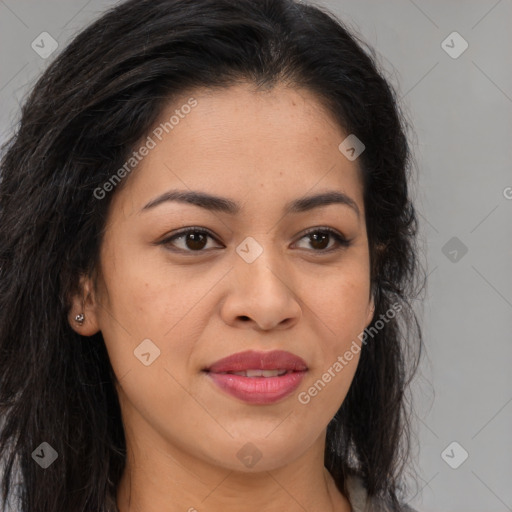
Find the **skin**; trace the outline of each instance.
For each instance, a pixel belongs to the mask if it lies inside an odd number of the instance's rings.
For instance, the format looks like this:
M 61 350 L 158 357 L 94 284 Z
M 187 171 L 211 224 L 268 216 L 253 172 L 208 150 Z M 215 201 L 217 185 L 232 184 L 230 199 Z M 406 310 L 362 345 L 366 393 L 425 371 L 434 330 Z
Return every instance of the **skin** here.
M 82 277 L 83 294 L 75 296 L 69 322 L 84 337 L 102 332 L 116 377 L 128 449 L 127 465 L 117 492 L 119 511 L 165 512 L 203 510 L 214 512 L 351 511 L 351 506 L 324 466 L 325 429 L 346 396 L 358 363 L 359 353 L 307 404 L 299 403 L 298 394 L 309 389 L 347 350 L 373 318 L 373 300 L 370 296 L 370 261 L 364 214 L 363 187 L 357 161 L 349 161 L 337 148 L 347 135 L 309 91 L 279 85 L 269 91 L 256 91 L 247 83 L 220 90 L 198 89 L 174 102 L 161 115 L 165 121 L 192 96 L 199 102 L 145 157 L 114 196 L 101 249 L 101 266 L 96 289 L 92 278 Z M 282 348 L 304 358 L 309 369 L 297 392 L 271 405 L 251 405 L 224 393 L 201 370 L 221 358 L 248 349 L 267 351 Z M 242 210 L 236 215 L 209 211 L 190 204 L 167 202 L 141 213 L 145 204 L 170 189 L 203 191 L 239 202 Z M 333 204 L 302 213 L 281 213 L 287 201 L 329 190 L 344 192 L 358 205 L 359 215 L 347 205 Z M 184 237 L 164 245 L 154 244 L 186 227 L 208 228 L 215 235 L 194 252 L 198 244 Z M 352 241 L 349 247 L 339 246 L 331 235 L 323 244 L 304 234 L 306 229 L 331 227 Z M 133 353 L 143 339 L 151 339 L 161 354 L 147 367 Z M 264 251 L 249 264 L 235 250 L 250 235 Z M 250 469 L 236 455 L 250 441 L 262 456 Z M 72 319 L 83 311 L 86 317 L 81 327 Z

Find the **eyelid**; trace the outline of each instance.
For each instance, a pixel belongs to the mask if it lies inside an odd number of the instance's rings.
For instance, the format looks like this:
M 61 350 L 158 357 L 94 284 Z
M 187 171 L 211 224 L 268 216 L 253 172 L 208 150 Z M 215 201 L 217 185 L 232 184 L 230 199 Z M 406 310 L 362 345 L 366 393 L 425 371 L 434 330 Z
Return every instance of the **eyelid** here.
M 217 236 L 212 231 L 207 228 L 199 226 L 188 226 L 183 228 L 182 228 L 165 237 L 163 241 L 167 240 L 187 234 L 190 232 L 203 232 L 207 234 L 213 238 L 217 240 Z

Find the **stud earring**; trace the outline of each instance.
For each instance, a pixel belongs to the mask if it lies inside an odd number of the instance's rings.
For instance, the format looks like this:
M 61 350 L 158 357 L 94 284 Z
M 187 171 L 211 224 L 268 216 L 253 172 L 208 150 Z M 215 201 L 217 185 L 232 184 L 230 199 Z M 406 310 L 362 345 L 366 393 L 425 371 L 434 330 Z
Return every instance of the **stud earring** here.
M 79 314 L 75 317 L 75 321 L 80 324 L 83 324 L 85 318 L 83 313 L 80 314 Z

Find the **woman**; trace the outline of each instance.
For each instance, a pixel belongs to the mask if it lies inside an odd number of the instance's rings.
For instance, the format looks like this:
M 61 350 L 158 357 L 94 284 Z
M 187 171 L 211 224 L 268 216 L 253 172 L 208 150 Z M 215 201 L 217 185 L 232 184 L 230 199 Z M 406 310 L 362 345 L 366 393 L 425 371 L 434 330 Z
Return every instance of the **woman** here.
M 421 331 L 410 303 L 417 289 L 416 215 L 408 193 L 409 150 L 404 122 L 392 90 L 358 40 L 329 12 L 291 0 L 133 0 L 119 4 L 81 32 L 46 70 L 23 107 L 20 127 L 4 148 L 0 187 L 0 398 L 2 417 L 3 498 L 22 511 L 89 511 L 298 510 L 407 510 L 402 475 L 409 454 L 409 410 L 405 397 L 421 351 Z

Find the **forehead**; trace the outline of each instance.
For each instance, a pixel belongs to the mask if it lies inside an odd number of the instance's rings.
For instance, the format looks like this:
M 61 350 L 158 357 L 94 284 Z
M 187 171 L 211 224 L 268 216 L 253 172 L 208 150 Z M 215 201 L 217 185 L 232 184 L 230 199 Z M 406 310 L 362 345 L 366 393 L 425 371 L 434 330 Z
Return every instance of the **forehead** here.
M 306 90 L 279 85 L 270 90 L 257 91 L 248 83 L 221 89 L 196 89 L 175 99 L 164 108 L 158 120 L 148 133 L 152 147 L 137 165 L 136 171 L 129 177 L 128 190 L 133 201 L 142 208 L 142 202 L 169 189 L 202 190 L 217 195 L 244 198 L 262 206 L 268 201 L 289 203 L 289 199 L 327 189 L 336 189 L 352 197 L 362 212 L 364 208 L 361 173 L 357 161 L 349 161 L 337 148 L 347 135 L 314 94 Z

